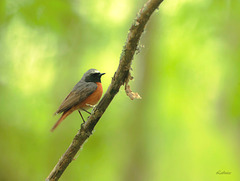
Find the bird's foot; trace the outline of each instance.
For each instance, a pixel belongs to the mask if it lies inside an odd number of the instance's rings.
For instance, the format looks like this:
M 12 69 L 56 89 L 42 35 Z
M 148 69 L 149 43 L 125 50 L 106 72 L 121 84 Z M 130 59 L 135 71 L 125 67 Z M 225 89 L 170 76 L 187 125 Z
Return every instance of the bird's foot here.
M 85 121 L 82 123 L 81 124 L 80 129 L 83 129 L 83 127 L 85 123 Z

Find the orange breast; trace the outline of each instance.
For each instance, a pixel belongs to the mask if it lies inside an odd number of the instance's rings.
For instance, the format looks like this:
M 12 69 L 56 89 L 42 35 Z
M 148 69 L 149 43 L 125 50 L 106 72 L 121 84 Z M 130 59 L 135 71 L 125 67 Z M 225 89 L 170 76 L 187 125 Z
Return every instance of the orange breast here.
M 86 99 L 79 105 L 79 108 L 82 108 L 87 109 L 91 107 L 87 106 L 87 104 L 92 105 L 93 105 L 97 104 L 101 97 L 103 92 L 102 85 L 100 82 L 95 83 L 97 84 L 97 89 Z

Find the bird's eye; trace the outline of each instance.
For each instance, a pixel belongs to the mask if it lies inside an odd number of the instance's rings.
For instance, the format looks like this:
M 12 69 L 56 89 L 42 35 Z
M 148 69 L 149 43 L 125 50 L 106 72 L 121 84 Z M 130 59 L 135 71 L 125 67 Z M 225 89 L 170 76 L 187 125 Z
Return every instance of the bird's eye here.
M 93 74 L 91 75 L 95 77 L 99 75 L 99 73 L 93 73 Z

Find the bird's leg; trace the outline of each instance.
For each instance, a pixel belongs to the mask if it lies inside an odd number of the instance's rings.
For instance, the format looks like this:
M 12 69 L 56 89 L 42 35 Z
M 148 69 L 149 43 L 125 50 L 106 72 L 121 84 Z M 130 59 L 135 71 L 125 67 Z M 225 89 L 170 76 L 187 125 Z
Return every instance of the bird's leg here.
M 88 114 L 92 114 L 90 112 L 84 109 L 80 109 L 88 113 Z
M 86 104 L 86 106 L 93 108 L 91 112 L 93 112 L 96 107 L 96 105 Z M 90 115 L 92 114 L 88 112 Z
M 79 109 L 78 111 L 83 121 L 83 125 L 85 122 L 85 121 Z

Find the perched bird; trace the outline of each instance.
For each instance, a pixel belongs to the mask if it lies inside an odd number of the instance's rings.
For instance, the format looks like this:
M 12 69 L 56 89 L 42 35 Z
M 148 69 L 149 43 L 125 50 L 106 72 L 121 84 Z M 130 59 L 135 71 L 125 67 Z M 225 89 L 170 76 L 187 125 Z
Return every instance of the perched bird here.
M 73 111 L 78 110 L 80 115 L 84 121 L 83 117 L 80 111 L 81 110 L 88 112 L 90 115 L 90 113 L 86 110 L 90 108 L 94 105 L 97 104 L 101 97 L 103 91 L 101 81 L 101 76 L 105 74 L 106 73 L 101 73 L 97 70 L 95 69 L 91 69 L 86 72 L 78 83 L 74 86 L 72 90 L 69 94 L 64 100 L 60 106 L 54 114 L 55 115 L 61 113 L 63 113 L 60 118 L 52 128 L 51 131 L 55 131 L 54 130 L 68 115 L 70 115 Z

